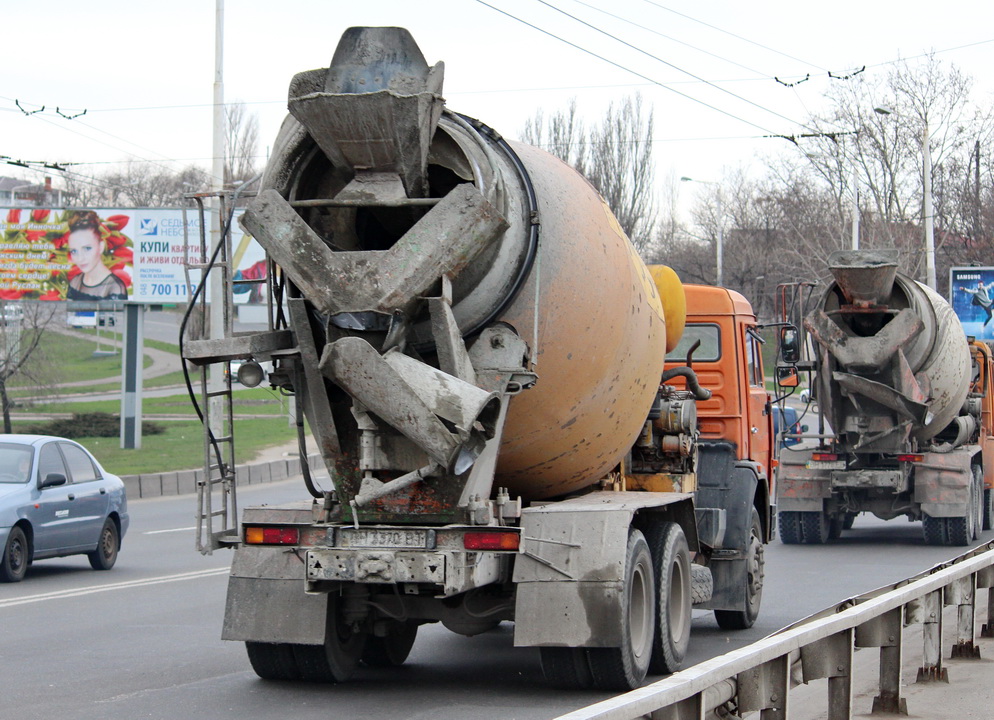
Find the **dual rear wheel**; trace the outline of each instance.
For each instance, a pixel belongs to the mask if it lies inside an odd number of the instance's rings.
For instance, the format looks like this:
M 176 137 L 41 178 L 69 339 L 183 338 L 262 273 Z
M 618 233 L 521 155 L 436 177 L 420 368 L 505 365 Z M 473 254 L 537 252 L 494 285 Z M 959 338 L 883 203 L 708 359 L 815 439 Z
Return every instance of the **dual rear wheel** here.
M 345 682 L 351 678 L 360 662 L 373 667 L 399 666 L 405 662 L 415 642 L 418 626 L 414 621 L 398 622 L 386 636 L 378 637 L 355 629 L 343 619 L 341 611 L 341 597 L 329 593 L 326 636 L 324 645 L 312 645 L 289 643 L 246 642 L 246 650 L 253 669 L 259 677 L 269 680 L 294 680 L 327 683 Z
M 623 644 L 617 647 L 570 648 L 562 647 L 540 647 L 543 671 L 548 681 L 557 686 L 572 689 L 596 688 L 603 690 L 626 691 L 640 686 L 648 673 L 669 673 L 679 669 L 688 649 L 691 620 L 691 574 L 689 548 L 682 529 L 677 523 L 665 522 L 652 525 L 646 533 L 634 528 L 629 532 L 621 604 L 623 612 L 614 621 Z

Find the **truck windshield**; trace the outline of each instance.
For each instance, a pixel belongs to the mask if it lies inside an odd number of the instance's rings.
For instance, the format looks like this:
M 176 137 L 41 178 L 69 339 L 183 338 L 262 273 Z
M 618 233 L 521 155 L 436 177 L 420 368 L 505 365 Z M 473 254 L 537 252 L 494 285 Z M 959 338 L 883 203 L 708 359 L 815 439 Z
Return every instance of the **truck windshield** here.
M 682 337 L 675 348 L 667 354 L 666 359 L 670 361 L 686 361 L 687 353 L 696 341 L 700 340 L 700 346 L 694 351 L 693 360 L 698 361 L 712 362 L 720 359 L 721 354 L 719 326 L 712 324 L 687 324 Z

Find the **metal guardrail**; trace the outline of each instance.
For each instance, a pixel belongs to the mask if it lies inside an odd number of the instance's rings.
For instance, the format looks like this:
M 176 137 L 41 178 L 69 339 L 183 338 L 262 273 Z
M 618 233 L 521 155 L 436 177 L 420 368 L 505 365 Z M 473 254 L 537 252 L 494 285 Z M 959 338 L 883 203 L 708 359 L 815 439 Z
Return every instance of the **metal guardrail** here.
M 917 681 L 946 680 L 946 670 L 942 667 L 943 607 L 957 606 L 957 620 L 951 657 L 980 657 L 974 642 L 976 598 L 978 588 L 988 588 L 987 619 L 980 636 L 994 638 L 994 543 L 989 543 L 904 581 L 853 598 L 743 648 L 712 659 L 647 686 L 561 716 L 556 720 L 703 720 L 710 717 L 741 717 L 760 711 L 763 718 L 787 719 L 791 686 L 827 678 L 828 688 L 826 702 L 828 720 L 852 720 L 853 655 L 856 648 L 880 648 L 879 693 L 873 700 L 873 713 L 908 713 L 905 700 L 900 693 L 904 627 L 922 624 L 923 653 Z

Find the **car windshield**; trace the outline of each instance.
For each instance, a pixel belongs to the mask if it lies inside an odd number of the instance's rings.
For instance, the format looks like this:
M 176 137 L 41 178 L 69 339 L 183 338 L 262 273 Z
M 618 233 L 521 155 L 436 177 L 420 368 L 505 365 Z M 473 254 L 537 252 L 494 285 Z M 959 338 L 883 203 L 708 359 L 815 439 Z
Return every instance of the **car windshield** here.
M 0 443 L 0 483 L 18 484 L 27 482 L 30 478 L 31 463 L 33 455 L 33 451 L 31 447 L 23 445 L 6 443 Z

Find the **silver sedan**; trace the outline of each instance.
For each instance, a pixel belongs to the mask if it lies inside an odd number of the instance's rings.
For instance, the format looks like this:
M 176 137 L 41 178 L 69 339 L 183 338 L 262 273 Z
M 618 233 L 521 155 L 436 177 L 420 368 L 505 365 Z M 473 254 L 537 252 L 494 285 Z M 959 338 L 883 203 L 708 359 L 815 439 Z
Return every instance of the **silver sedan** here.
M 23 579 L 30 564 L 36 560 L 84 553 L 95 570 L 109 570 L 114 565 L 129 522 L 125 489 L 120 478 L 105 471 L 87 450 L 74 441 L 51 436 L 0 434 L 0 546 L 3 552 L 0 562 L 0 581 L 17 582 Z

